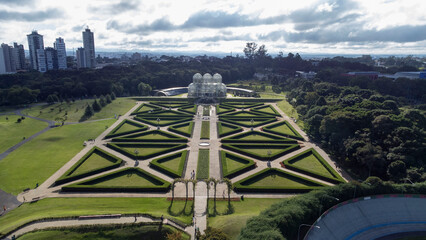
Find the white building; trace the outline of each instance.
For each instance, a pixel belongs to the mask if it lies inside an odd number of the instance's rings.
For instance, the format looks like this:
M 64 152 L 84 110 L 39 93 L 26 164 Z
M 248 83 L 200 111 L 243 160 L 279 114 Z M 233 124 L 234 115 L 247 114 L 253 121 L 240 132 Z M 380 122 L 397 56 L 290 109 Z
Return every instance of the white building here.
M 94 40 L 94 36 L 93 32 L 91 32 L 89 28 L 86 28 L 85 31 L 82 32 L 83 38 L 83 44 L 85 55 L 86 60 L 86 64 L 84 67 L 90 68 L 94 68 L 96 67 L 95 50 Z
M 58 69 L 67 69 L 66 50 L 66 48 L 65 43 L 63 39 L 59 37 L 56 40 L 54 43 L 54 48 L 57 52 L 57 57 Z
M 46 63 L 41 62 L 42 67 L 39 66 L 39 62 L 40 62 L 37 56 L 38 55 L 37 50 L 43 50 L 44 52 L 44 47 L 43 36 L 39 34 L 38 34 L 36 30 L 33 30 L 31 34 L 27 35 L 29 50 L 30 56 L 30 60 L 31 68 L 35 70 L 38 70 L 42 68 L 47 69 L 45 67 Z M 45 55 L 43 54 L 42 54 L 40 51 L 40 55 Z

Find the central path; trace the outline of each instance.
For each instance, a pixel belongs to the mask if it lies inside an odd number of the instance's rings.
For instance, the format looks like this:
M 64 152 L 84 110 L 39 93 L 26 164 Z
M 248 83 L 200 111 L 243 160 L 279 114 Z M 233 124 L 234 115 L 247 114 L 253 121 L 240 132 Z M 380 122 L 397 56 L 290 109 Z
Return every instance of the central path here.
M 206 215 L 207 215 L 206 209 L 207 203 L 207 187 L 205 182 L 198 182 L 195 189 L 195 193 L 194 214 L 195 219 L 194 226 L 194 227 L 198 228 L 201 233 L 203 233 L 207 226 L 207 219 Z

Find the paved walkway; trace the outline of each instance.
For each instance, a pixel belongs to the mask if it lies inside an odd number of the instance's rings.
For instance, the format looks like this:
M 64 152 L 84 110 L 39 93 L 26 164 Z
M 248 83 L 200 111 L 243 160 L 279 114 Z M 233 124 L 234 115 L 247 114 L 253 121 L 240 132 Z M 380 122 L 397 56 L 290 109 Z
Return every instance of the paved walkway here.
M 213 105 L 213 107 L 211 107 L 210 116 L 210 143 L 209 164 L 209 175 L 211 178 L 218 179 L 222 179 L 219 151 L 221 143 L 219 138 L 218 140 L 217 125 L 218 118 L 216 114 L 216 109 Z
M 194 215 L 195 220 L 194 224 L 196 228 L 198 228 L 201 233 L 203 233 L 207 226 L 207 213 L 206 209 L 207 205 L 207 187 L 205 182 L 199 182 L 196 184 L 195 193 Z

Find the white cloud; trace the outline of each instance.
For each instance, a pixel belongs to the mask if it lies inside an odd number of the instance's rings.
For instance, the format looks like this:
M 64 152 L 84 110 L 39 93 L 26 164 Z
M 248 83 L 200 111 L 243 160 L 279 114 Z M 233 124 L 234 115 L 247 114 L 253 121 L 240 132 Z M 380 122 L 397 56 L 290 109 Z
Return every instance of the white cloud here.
M 377 53 L 418 53 L 426 54 L 424 32 L 415 32 L 426 28 L 426 5 L 420 0 L 401 1 L 375 0 L 305 0 L 301 1 L 287 0 L 237 0 L 233 1 L 223 0 L 214 1 L 206 0 L 181 0 L 177 1 L 167 0 L 95 0 L 91 1 L 81 0 L 65 1 L 43 0 L 19 0 L 15 2 L 0 0 L 0 13 L 8 13 L 1 16 L 2 31 L 0 42 L 11 43 L 16 41 L 27 46 L 26 35 L 36 28 L 44 37 L 45 45 L 51 46 L 56 37 L 63 37 L 69 50 L 82 46 L 82 31 L 87 25 L 95 34 L 95 44 L 98 51 L 104 51 L 109 49 L 167 51 L 177 50 L 190 51 L 200 50 L 241 53 L 246 41 L 254 41 L 260 44 L 265 44 L 270 53 L 281 51 L 304 52 Z

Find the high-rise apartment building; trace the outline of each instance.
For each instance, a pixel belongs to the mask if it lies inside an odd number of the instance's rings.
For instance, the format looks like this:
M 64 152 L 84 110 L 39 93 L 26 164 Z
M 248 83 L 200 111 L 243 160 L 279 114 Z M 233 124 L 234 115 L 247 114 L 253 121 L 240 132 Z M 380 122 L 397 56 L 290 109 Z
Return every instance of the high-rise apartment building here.
M 16 69 L 17 70 L 22 70 L 26 68 L 25 59 L 25 53 L 24 48 L 22 44 L 20 44 L 18 45 L 15 41 L 13 51 L 13 58 L 15 63 Z
M 38 34 L 36 30 L 33 30 L 31 34 L 27 35 L 29 50 L 30 56 L 30 60 L 31 68 L 35 70 L 39 70 L 45 68 L 46 63 L 44 62 L 40 62 L 40 61 L 37 56 L 39 55 L 45 57 L 39 50 L 43 50 L 44 52 L 44 47 L 43 36 L 39 34 Z M 46 71 L 44 70 L 45 71 L 40 71 L 42 72 Z M 41 65 L 42 67 L 39 66 Z
M 57 59 L 58 69 L 65 69 L 67 68 L 66 51 L 65 43 L 63 39 L 59 37 L 60 38 L 57 38 L 54 44 L 54 48 L 57 52 Z
M 76 52 L 77 68 L 85 68 L 87 64 L 86 65 L 86 60 L 85 49 L 83 48 L 78 48 Z
M 47 70 L 58 70 L 58 51 L 53 48 L 49 47 L 47 47 L 46 49 L 45 47 L 46 64 Z
M 13 48 L 8 45 L 3 43 L 2 45 L 1 43 L 1 50 L 0 54 L 4 55 L 3 56 L 2 60 L 3 59 L 2 63 L 4 67 L 4 73 L 11 73 L 16 72 L 16 68 L 14 59 L 13 58 Z
M 38 70 L 40 72 L 46 72 L 47 70 L 47 66 L 45 50 L 43 49 L 36 49 L 36 56 L 38 63 L 37 63 L 38 65 L 36 70 Z
M 85 67 L 90 68 L 94 68 L 96 67 L 95 50 L 94 40 L 94 36 L 93 32 L 91 32 L 89 28 L 86 28 L 85 31 L 82 32 L 83 38 L 83 44 L 86 62 L 86 63 Z

